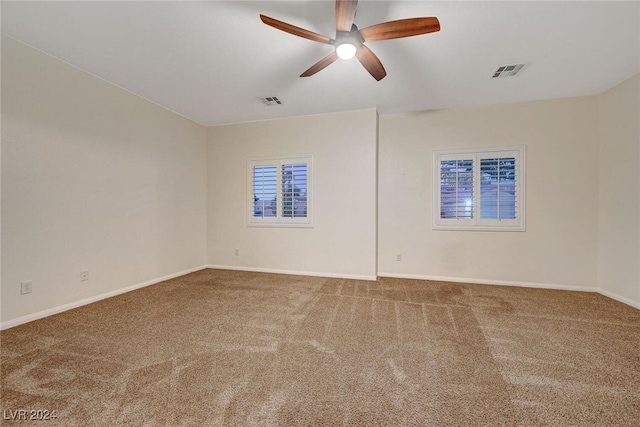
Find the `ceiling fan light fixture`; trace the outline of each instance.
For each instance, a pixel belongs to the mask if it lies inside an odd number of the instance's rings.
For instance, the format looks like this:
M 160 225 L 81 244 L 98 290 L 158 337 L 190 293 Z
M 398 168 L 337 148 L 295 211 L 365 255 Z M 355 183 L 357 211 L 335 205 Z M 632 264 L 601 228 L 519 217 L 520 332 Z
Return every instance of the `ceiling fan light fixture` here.
M 353 58 L 355 56 L 357 49 L 355 45 L 349 42 L 345 42 L 340 44 L 336 47 L 336 53 L 338 57 L 344 60 L 348 60 Z

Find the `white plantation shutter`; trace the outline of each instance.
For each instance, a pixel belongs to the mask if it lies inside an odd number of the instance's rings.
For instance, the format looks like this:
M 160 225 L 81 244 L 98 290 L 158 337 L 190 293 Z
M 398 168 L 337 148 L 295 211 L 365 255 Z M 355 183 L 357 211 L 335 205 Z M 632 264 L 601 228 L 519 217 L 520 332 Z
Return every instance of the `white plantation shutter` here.
M 308 167 L 307 163 L 296 163 L 294 164 L 283 164 L 281 169 L 282 195 L 282 217 L 287 218 L 307 218 Z
M 502 148 L 475 150 L 434 151 L 434 198 L 433 229 L 501 230 L 524 231 L 524 146 L 506 149 Z
M 517 218 L 517 198 L 518 194 L 517 187 L 518 182 L 517 165 L 516 157 L 499 157 L 484 158 L 480 158 L 480 216 L 481 220 L 513 220 Z
M 248 220 L 248 225 L 252 226 L 293 227 L 308 227 L 312 226 L 311 203 L 311 156 L 299 156 L 294 157 L 259 159 L 248 159 L 248 207 L 249 211 Z
M 439 164 L 440 170 L 441 214 L 441 218 L 448 219 L 473 219 L 474 215 L 474 188 L 473 159 L 449 159 L 447 160 L 441 160 Z
M 254 218 L 277 217 L 277 165 L 255 165 L 253 168 L 252 179 L 253 209 L 252 214 Z

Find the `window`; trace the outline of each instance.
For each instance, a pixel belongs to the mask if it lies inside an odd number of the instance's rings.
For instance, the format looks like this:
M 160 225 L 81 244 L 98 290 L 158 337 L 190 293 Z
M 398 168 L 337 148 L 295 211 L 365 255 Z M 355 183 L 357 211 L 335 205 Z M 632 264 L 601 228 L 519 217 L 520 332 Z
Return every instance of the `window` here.
M 433 228 L 447 230 L 485 230 L 524 231 L 525 201 L 524 193 L 525 171 L 525 151 L 523 147 L 473 150 L 436 151 L 433 156 L 434 160 L 434 197 Z
M 297 156 L 299 157 L 248 159 L 248 226 L 293 227 L 312 227 L 311 202 L 311 168 L 312 162 L 311 156 Z

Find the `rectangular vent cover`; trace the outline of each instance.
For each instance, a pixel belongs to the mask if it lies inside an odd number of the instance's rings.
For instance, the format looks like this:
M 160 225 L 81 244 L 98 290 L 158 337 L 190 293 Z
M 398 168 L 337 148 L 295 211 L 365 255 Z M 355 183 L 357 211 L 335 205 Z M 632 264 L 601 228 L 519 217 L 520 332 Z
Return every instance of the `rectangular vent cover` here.
M 282 105 L 283 103 L 279 98 L 275 96 L 270 96 L 272 97 L 268 97 L 260 98 L 260 99 L 265 105 L 269 106 L 278 105 Z
M 517 75 L 525 66 L 525 64 L 514 64 L 512 65 L 504 65 L 497 68 L 493 73 L 492 78 L 512 77 Z

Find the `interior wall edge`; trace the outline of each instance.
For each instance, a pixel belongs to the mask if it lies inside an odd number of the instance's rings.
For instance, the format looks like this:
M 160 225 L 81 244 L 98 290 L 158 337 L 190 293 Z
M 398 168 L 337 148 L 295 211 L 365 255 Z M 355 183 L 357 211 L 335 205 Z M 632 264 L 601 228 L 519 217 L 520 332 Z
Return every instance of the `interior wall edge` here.
M 297 275 L 315 277 L 337 278 L 359 280 L 376 281 L 378 276 L 372 275 L 363 275 L 340 273 L 318 272 L 295 270 L 279 269 L 256 267 L 235 266 L 223 265 L 208 265 L 207 268 L 216 269 L 238 271 L 256 272 L 276 274 Z
M 208 268 L 204 265 L 202 265 L 158 278 L 150 280 L 91 297 L 62 305 L 41 311 L 5 321 L 0 323 L 0 330 L 4 330 L 66 311 L 86 305 L 105 299 L 129 292 L 188 274 Z
M 145 101 L 196 124 L 208 128 L 209 126 L 194 119 L 171 109 L 138 93 L 124 87 L 96 74 L 57 56 L 47 52 L 28 43 L 2 32 L 2 36 L 36 51 L 43 55 L 65 64 L 65 65 L 80 71 L 97 79 L 111 86 L 127 93 L 135 97 Z
M 604 296 L 625 304 L 640 310 L 640 302 L 632 300 L 632 299 L 619 295 L 615 293 L 599 287 L 594 290 L 600 294 Z

